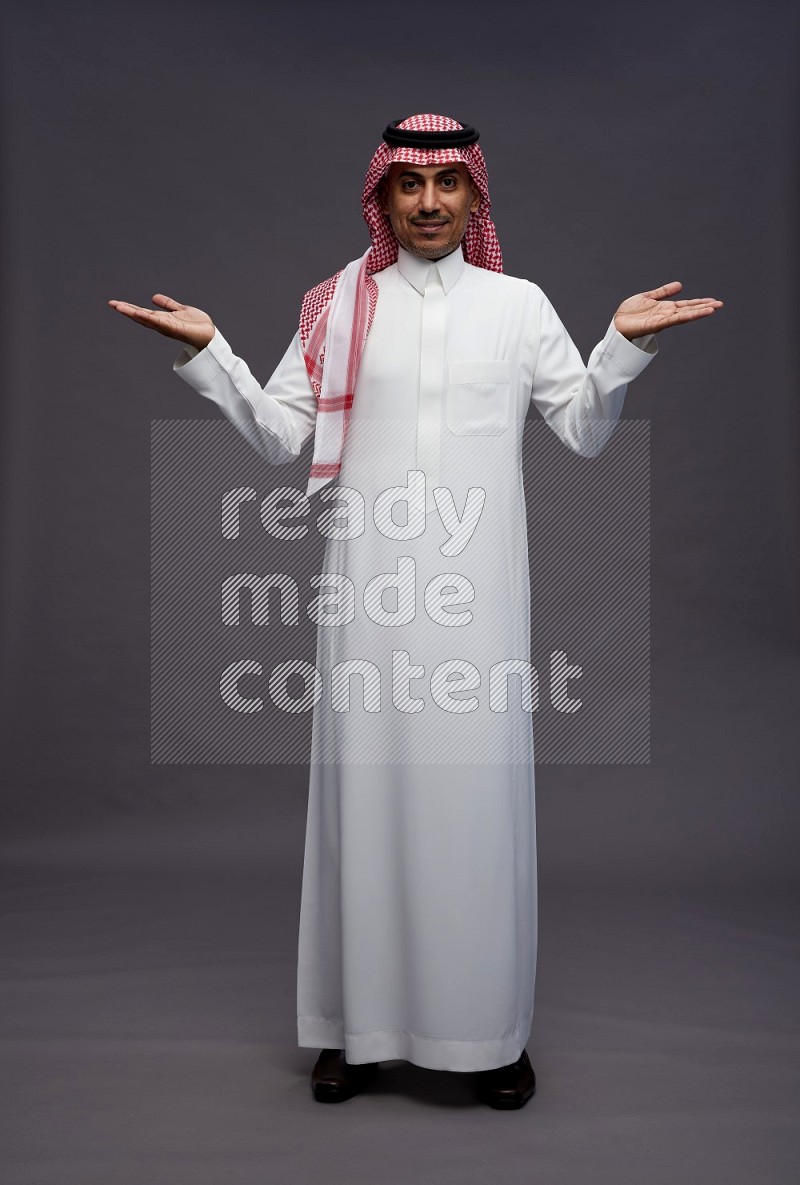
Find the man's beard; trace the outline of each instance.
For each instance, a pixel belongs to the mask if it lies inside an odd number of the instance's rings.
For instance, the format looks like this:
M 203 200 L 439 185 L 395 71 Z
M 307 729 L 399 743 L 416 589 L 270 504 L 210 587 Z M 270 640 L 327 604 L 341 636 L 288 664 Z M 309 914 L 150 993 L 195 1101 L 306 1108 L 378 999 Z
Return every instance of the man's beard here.
M 434 261 L 449 255 L 458 247 L 459 243 L 453 243 L 452 238 L 446 242 L 417 244 L 409 242 L 401 244 L 413 254 Z M 432 219 L 428 223 L 423 218 L 412 223 L 415 228 L 423 228 L 427 225 L 432 226 L 437 226 L 442 224 Z

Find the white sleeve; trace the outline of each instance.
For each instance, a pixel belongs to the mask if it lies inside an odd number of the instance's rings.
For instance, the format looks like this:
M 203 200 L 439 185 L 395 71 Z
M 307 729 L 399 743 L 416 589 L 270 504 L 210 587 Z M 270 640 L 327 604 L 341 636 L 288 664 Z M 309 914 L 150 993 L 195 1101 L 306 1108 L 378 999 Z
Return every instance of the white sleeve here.
M 609 440 L 621 412 L 628 384 L 650 363 L 658 351 L 654 336 L 650 334 L 631 341 L 617 331 L 612 320 L 603 340 L 595 346 L 586 365 L 551 303 L 540 289 L 541 297 L 538 352 L 533 377 L 531 400 L 563 442 L 575 452 L 588 457 L 597 455 Z
M 229 344 L 217 328 L 213 337 L 203 351 L 186 345 L 173 363 L 173 370 L 199 393 L 216 403 L 228 419 L 270 464 L 288 463 L 298 456 L 304 443 L 314 431 L 317 411 L 317 402 L 308 377 L 298 333 L 294 338 L 274 373 L 263 388 L 242 359 L 234 355 Z

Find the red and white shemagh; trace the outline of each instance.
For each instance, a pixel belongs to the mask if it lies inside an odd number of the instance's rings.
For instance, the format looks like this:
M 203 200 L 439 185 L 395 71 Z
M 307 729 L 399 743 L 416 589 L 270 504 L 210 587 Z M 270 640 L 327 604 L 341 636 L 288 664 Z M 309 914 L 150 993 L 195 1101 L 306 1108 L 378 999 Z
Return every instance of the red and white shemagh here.
M 364 255 L 305 294 L 301 309 L 300 338 L 310 382 L 318 401 L 314 451 L 307 492 L 308 496 L 338 476 L 361 357 L 377 304 L 378 290 L 373 274 L 393 264 L 398 258 L 398 245 L 387 215 L 380 210 L 377 186 L 394 161 L 425 166 L 464 162 L 482 198 L 478 210 L 470 215 L 462 245 L 467 263 L 501 273 L 502 255 L 490 211 L 491 206 L 485 160 L 477 142 L 463 147 L 424 149 L 382 144 L 376 151 L 369 166 L 362 196 L 362 212 L 370 231 L 371 245 Z M 399 129 L 418 131 L 455 131 L 463 125 L 446 116 L 426 114 L 409 117 L 398 125 Z

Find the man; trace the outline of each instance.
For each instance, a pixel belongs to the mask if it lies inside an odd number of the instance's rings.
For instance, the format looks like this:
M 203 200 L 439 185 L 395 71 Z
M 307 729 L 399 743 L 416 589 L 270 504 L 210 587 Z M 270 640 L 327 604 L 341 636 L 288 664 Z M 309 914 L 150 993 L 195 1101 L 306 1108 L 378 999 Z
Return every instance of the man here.
M 677 281 L 624 300 L 586 366 L 541 288 L 503 274 L 478 132 L 446 117 L 424 114 L 390 124 L 369 168 L 361 202 L 372 244 L 363 257 L 305 295 L 298 333 L 264 389 L 206 314 L 157 293 L 158 311 L 111 300 L 118 312 L 187 344 L 173 366 L 182 378 L 212 400 L 271 463 L 292 460 L 313 431 L 314 449 L 308 492 L 344 501 L 342 528 L 328 537 L 324 573 L 337 590 L 359 590 L 363 604 L 340 599 L 318 629 L 317 668 L 331 678 L 315 707 L 298 958 L 298 1044 L 323 1048 L 311 1077 L 315 1099 L 340 1102 L 363 1088 L 382 1060 L 405 1059 L 421 1066 L 475 1074 L 479 1097 L 495 1108 L 520 1108 L 534 1093 L 535 1077 L 525 1049 L 532 1023 L 537 927 L 535 817 L 530 681 L 529 585 L 520 453 L 525 417 L 532 402 L 567 446 L 588 457 L 601 451 L 619 416 L 627 385 L 653 359 L 657 331 L 712 314 L 722 303 L 712 298 L 673 300 L 682 287 Z M 350 692 L 353 673 L 363 680 L 360 697 Z

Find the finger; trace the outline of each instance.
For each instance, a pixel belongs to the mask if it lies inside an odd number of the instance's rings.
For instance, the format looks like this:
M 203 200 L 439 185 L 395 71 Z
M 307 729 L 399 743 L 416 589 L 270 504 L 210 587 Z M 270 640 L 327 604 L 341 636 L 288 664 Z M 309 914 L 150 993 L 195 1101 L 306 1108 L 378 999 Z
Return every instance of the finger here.
M 113 300 L 109 300 L 109 305 L 113 307 L 118 311 L 126 315 L 131 316 L 142 314 L 151 315 L 157 315 L 155 310 L 149 310 L 125 301 Z
M 678 324 L 701 318 L 712 314 L 716 311 L 716 307 L 712 305 L 703 305 L 687 308 L 683 308 L 675 312 L 668 324 Z
M 120 313 L 141 324 L 157 328 L 170 324 L 173 320 L 171 314 L 166 313 L 155 310 L 151 310 L 122 301 L 109 301 L 110 305 Z
M 655 299 L 661 299 L 667 296 L 673 295 L 681 290 L 683 286 L 681 282 L 677 281 L 673 281 L 642 294 Z
M 186 306 L 163 294 L 157 293 L 151 298 L 153 302 L 160 305 L 164 308 L 170 311 L 177 311 L 185 309 Z
M 684 307 L 706 305 L 710 305 L 714 307 L 723 307 L 723 302 L 715 298 L 693 298 L 691 299 L 680 300 L 675 302 L 676 307 Z

